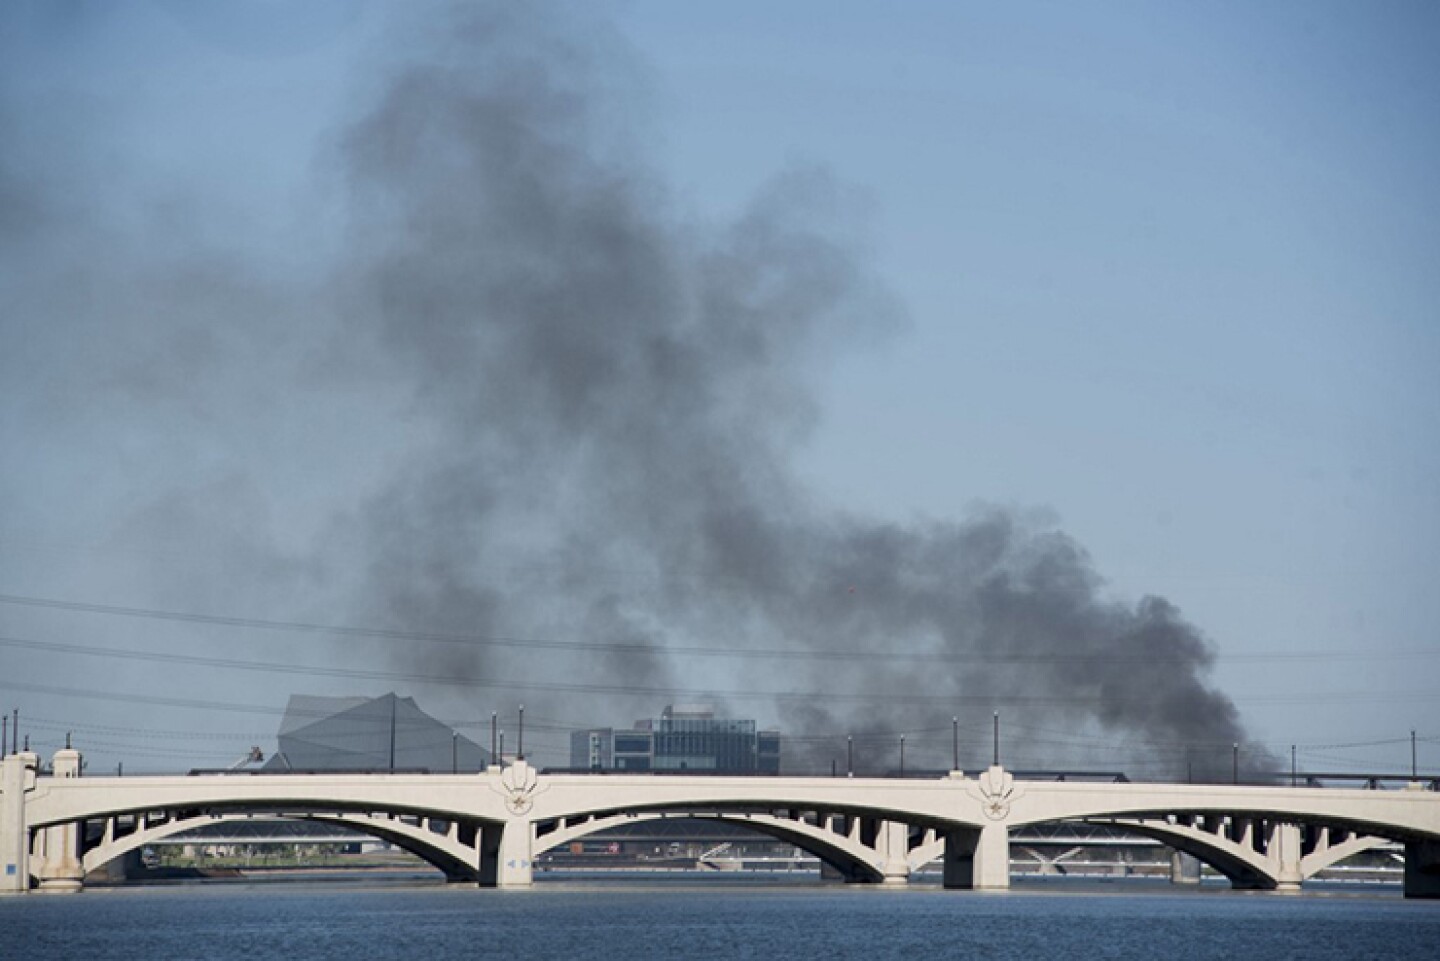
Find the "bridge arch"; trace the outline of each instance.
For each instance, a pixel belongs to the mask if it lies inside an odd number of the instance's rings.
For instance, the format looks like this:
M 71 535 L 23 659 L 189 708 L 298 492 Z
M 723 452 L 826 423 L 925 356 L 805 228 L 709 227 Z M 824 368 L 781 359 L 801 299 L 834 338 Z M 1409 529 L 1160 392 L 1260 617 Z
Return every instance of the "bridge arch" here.
M 1378 835 L 1357 834 L 1347 828 L 1311 821 L 1275 821 L 1270 819 L 1171 816 L 1167 818 L 1133 819 L 1088 819 L 1090 823 L 1104 824 L 1152 838 L 1193 856 L 1212 867 L 1239 889 L 1297 890 L 1301 882 L 1353 855 L 1391 843 L 1393 839 Z M 1307 829 L 1313 834 L 1309 844 L 1304 836 Z
M 1248 839 L 1243 842 L 1231 840 L 1198 826 L 1156 821 L 1120 819 L 1089 819 L 1088 823 L 1103 824 L 1151 838 L 1192 856 L 1224 875 L 1235 889 L 1274 889 L 1280 885 L 1279 866 L 1262 851 L 1255 849 Z
M 563 820 L 554 828 L 537 835 L 533 849 L 536 857 L 579 839 L 611 828 L 634 823 L 674 820 L 700 820 L 739 826 L 794 845 L 830 865 L 848 880 L 860 882 L 882 882 L 887 877 L 886 852 L 880 850 L 873 841 L 866 843 L 866 836 L 877 832 L 867 831 L 861 819 L 844 819 L 842 826 L 850 830 L 835 831 L 836 818 L 817 817 L 815 821 L 751 812 L 692 812 L 640 811 L 614 813 Z
M 1330 842 L 1302 858 L 1302 875 L 1308 879 L 1323 870 L 1331 867 L 1354 855 L 1393 843 L 1392 839 L 1376 836 L 1352 835 L 1338 843 Z
M 291 821 L 309 821 L 340 825 L 396 845 L 440 870 L 451 881 L 474 881 L 480 878 L 480 855 L 485 826 L 458 820 L 384 812 L 232 810 L 190 810 L 148 812 L 134 816 L 134 827 L 126 832 L 120 822 L 122 816 L 105 818 L 103 828 L 89 835 L 82 844 L 82 866 L 86 875 L 148 844 L 208 825 L 251 821 L 257 817 Z
M 1353 855 L 1392 843 L 1393 839 L 1375 835 L 1357 834 L 1341 828 L 1306 823 L 1318 836 L 1312 845 L 1301 847 L 1299 838 L 1291 837 L 1292 851 L 1279 850 L 1283 843 L 1274 836 L 1283 829 L 1295 830 L 1299 825 L 1253 819 L 1207 818 L 1169 818 L 1161 819 L 1091 817 L 1080 821 L 1049 823 L 1085 823 L 1114 828 L 1151 839 L 1192 856 L 1213 868 L 1239 889 L 1263 889 L 1290 888 Z M 911 851 L 910 868 L 915 872 L 944 855 L 944 840 L 929 836 Z

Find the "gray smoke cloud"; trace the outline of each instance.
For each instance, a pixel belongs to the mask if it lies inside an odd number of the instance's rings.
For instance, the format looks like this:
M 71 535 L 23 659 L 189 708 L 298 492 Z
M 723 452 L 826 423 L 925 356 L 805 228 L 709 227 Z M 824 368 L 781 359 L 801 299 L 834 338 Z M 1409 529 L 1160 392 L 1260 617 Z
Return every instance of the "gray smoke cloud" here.
M 1022 766 L 1136 765 L 1132 773 L 1223 777 L 1244 731 L 1233 703 L 1207 683 L 1211 645 L 1163 598 L 1113 599 L 1083 548 L 1042 515 L 984 506 L 961 519 L 902 523 L 856 516 L 821 502 L 798 478 L 795 455 L 820 420 L 815 387 L 839 352 L 861 350 L 904 328 L 904 309 L 866 263 L 860 200 L 820 167 L 783 170 L 728 224 L 687 213 L 646 159 L 645 69 L 608 23 L 570 7 L 466 4 L 387 35 L 391 47 L 365 64 L 353 116 L 321 157 L 346 221 L 331 272 L 301 279 L 267 250 L 214 240 L 241 219 L 223 198 L 179 188 L 147 206 L 109 197 L 104 184 L 124 181 L 104 151 L 74 150 L 32 115 L 0 114 L 22 149 L 0 156 L 0 250 L 14 254 L 0 278 L 9 351 L 0 357 L 6 447 L 87 473 L 65 510 L 98 535 L 69 575 L 78 599 L 144 597 L 152 607 L 364 624 L 418 632 L 591 644 L 486 645 L 346 638 L 330 662 L 435 676 L 516 681 L 516 688 L 404 690 L 451 718 L 512 715 L 518 703 L 553 727 L 624 724 L 695 696 L 783 727 L 787 767 L 813 770 L 843 759 L 849 733 L 865 770 L 894 767 L 895 735 L 909 731 L 912 765 L 949 766 L 951 716 L 960 720 L 966 766 L 988 762 L 991 711 L 1004 710 L 1006 763 Z M 7 503 L 41 502 L 13 476 L 0 478 Z M 234 639 L 201 639 L 191 649 L 235 653 Z
M 1204 683 L 1212 649 L 1170 602 L 1150 596 L 1131 606 L 1108 599 L 1084 549 L 1062 533 L 997 507 L 960 521 L 900 525 L 844 515 L 815 503 L 794 477 L 791 454 L 817 420 L 811 380 L 837 345 L 857 345 L 902 323 L 903 313 L 858 255 L 842 189 L 817 168 L 780 174 L 731 225 L 697 225 L 675 211 L 658 177 L 625 147 L 625 106 L 605 99 L 626 54 L 605 41 L 505 10 L 457 15 L 445 35 L 399 67 L 377 104 L 347 133 L 342 156 L 367 236 L 351 332 L 383 353 L 410 387 L 415 416 L 432 438 L 429 449 L 359 515 L 370 565 L 366 613 L 399 624 L 481 634 L 520 631 L 646 646 L 641 651 L 560 660 L 487 652 L 483 673 L 514 678 L 546 674 L 604 685 L 774 692 L 785 728 L 833 735 L 787 748 L 790 764 L 815 765 L 836 756 L 838 731 L 860 734 L 866 764 L 892 750 L 863 735 L 965 716 L 966 730 L 987 732 L 991 707 L 1018 707 L 1030 726 L 1085 724 L 1105 736 L 1137 739 L 1136 755 L 1164 761 L 1173 775 L 1187 753 L 1196 776 L 1215 776 L 1244 735 L 1234 704 Z M 474 652 L 402 652 L 400 661 L 474 673 Z M 761 652 L 737 663 L 673 652 L 697 644 Z M 791 692 L 832 692 L 834 697 L 795 701 Z M 631 697 L 636 714 L 659 707 Z

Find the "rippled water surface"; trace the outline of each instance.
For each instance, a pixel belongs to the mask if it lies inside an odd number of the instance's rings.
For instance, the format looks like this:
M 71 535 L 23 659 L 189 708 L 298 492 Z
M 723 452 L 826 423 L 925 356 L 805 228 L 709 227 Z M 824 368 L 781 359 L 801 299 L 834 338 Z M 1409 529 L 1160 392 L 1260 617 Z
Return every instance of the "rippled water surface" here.
M 480 890 L 417 882 L 238 883 L 95 889 L 74 896 L 32 895 L 0 899 L 0 959 L 198 959 L 265 961 L 276 959 L 473 959 L 489 957 L 630 961 L 646 959 L 846 958 L 1109 959 L 1297 959 L 1440 958 L 1440 902 L 1405 901 L 1393 893 L 1286 896 L 1132 886 L 1078 888 L 1021 887 L 1007 894 L 732 881 L 710 882 L 547 882 L 529 891 Z

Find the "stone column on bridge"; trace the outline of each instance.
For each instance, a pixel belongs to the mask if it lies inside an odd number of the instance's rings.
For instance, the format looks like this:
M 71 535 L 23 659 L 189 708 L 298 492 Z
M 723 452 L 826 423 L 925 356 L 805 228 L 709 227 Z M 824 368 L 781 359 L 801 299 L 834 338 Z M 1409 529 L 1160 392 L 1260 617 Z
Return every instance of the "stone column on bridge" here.
M 45 828 L 37 833 L 35 853 L 39 856 L 33 870 L 42 892 L 74 892 L 82 889 L 84 873 L 80 855 L 80 824 L 72 822 Z M 79 777 L 81 772 L 81 756 L 78 751 L 68 748 L 57 751 L 52 760 L 52 773 L 55 778 Z
M 479 885 L 489 887 L 530 887 L 533 883 L 533 857 L 535 826 L 530 816 L 538 786 L 538 773 L 523 760 L 518 760 L 500 773 L 500 788 L 505 795 L 508 818 L 501 824 L 486 823 L 481 827 L 480 842 Z
M 880 823 L 876 846 L 883 885 L 904 885 L 908 883 L 910 871 L 908 858 L 909 852 L 909 826 L 904 822 L 887 820 Z
M 533 883 L 533 850 L 534 824 L 528 820 L 516 820 L 505 825 L 500 843 L 497 887 L 530 887 Z
M 979 774 L 973 782 L 969 782 L 965 792 L 977 803 L 981 826 L 973 828 L 957 828 L 946 835 L 943 860 L 943 884 L 948 888 L 983 890 L 1006 890 L 1010 887 L 1008 821 L 1013 802 L 1024 794 L 1024 789 L 1004 767 L 996 763 Z
M 1197 885 L 1201 883 L 1202 875 L 1201 863 L 1198 858 L 1179 850 L 1172 850 L 1171 857 L 1171 883 L 1178 885 Z
M 1300 825 L 1292 823 L 1280 823 L 1273 826 L 1265 854 L 1275 867 L 1276 891 L 1283 893 L 1299 893 L 1303 879 L 1301 866 L 1302 854 L 1302 833 Z
M 1010 887 L 1008 828 L 1002 823 L 994 823 L 978 829 L 960 828 L 946 834 L 943 861 L 943 884 L 946 889 L 1005 890 Z
M 27 751 L 6 756 L 0 764 L 0 893 L 22 893 L 28 891 L 30 880 L 29 852 L 30 840 L 25 810 L 25 795 L 35 787 L 39 759 L 36 754 Z
M 486 824 L 480 828 L 478 885 L 482 887 L 522 888 L 533 885 L 533 847 L 534 825 L 530 820 L 514 819 L 504 824 Z

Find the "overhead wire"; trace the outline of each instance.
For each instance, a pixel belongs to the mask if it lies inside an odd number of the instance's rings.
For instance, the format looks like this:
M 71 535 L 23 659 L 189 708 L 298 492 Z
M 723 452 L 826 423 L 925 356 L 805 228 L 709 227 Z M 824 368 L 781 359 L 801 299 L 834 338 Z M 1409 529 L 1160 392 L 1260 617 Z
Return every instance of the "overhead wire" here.
M 200 655 L 107 648 L 0 635 L 0 646 L 91 656 L 294 675 L 406 682 L 463 688 L 711 699 L 740 699 L 782 701 L 821 701 L 858 703 L 895 700 L 890 692 L 782 691 L 759 691 L 748 689 L 695 689 L 659 686 L 507 679 L 450 674 L 440 675 L 241 660 Z M 1112 695 L 1054 695 L 1002 694 L 975 695 L 908 693 L 905 698 L 908 702 L 1018 705 L 1128 703 L 1139 704 L 1160 702 L 1160 696 L 1117 698 Z M 1238 702 L 1278 704 L 1307 702 L 1321 698 L 1327 701 L 1406 700 L 1430 700 L 1440 698 L 1440 689 L 1393 692 L 1337 691 L 1320 694 L 1281 692 L 1231 698 Z
M 417 641 L 487 647 L 644 654 L 663 653 L 674 656 L 722 657 L 801 660 L 839 660 L 935 663 L 1012 663 L 1124 661 L 1134 660 L 1134 652 L 965 652 L 895 652 L 870 649 L 809 649 L 669 644 L 663 646 L 637 641 L 582 641 L 533 636 L 446 633 L 235 616 L 82 602 L 13 594 L 0 594 L 0 604 L 46 609 L 264 630 L 360 637 L 397 641 Z M 1255 662 L 1307 660 L 1410 659 L 1440 656 L 1440 648 L 1395 650 L 1214 652 L 1217 659 L 1229 662 Z M 1149 660 L 1168 660 L 1162 651 L 1145 653 Z M 1187 661 L 1194 659 L 1188 656 L 1172 658 Z
M 717 657 L 907 661 L 949 664 L 1105 660 L 1109 655 L 1048 655 L 899 653 L 844 650 L 792 650 L 707 646 L 656 646 L 633 642 L 597 642 L 504 636 L 447 634 L 227 616 L 86 603 L 0 593 L 0 603 L 47 609 L 257 629 L 369 637 L 379 639 L 614 653 L 656 653 Z M 861 702 L 894 699 L 888 693 L 868 693 L 685 689 L 634 685 L 510 680 L 246 660 L 199 655 L 92 646 L 15 637 L 0 637 L 0 646 L 83 656 L 127 659 L 273 673 L 524 691 L 725 699 L 810 700 Z M 1138 747 L 1151 751 L 1194 751 L 1205 745 L 1131 737 L 1117 740 L 1098 734 L 1092 737 L 1073 731 L 1058 732 L 1035 728 L 1030 731 L 1033 743 L 1118 751 Z M 134 703 L 273 715 L 286 713 L 276 708 L 169 697 L 51 688 L 50 693 Z M 1231 699 L 1251 703 L 1295 703 L 1311 701 L 1430 700 L 1440 697 L 1440 691 L 1426 689 L 1396 692 L 1342 691 L 1322 694 L 1272 693 Z M 1022 705 L 1111 702 L 1115 699 L 1082 696 L 989 695 L 978 697 L 918 694 L 906 698 L 920 703 Z M 1437 649 L 1375 652 L 1260 652 L 1223 656 L 1224 660 L 1292 660 L 1373 657 L 1413 658 L 1435 656 Z M 933 735 L 937 741 L 950 729 L 938 728 L 848 734 L 866 740 L 905 736 L 919 747 Z M 1304 751 L 1361 748 L 1408 742 L 1408 737 L 1341 745 L 1300 745 Z M 847 734 L 785 734 L 786 741 L 799 744 L 832 741 Z M 538 733 L 574 730 L 586 725 L 564 722 L 549 726 L 536 717 L 527 727 Z M 451 727 L 484 727 L 490 719 L 455 722 Z M 0 683 L 0 687 L 40 693 L 42 687 Z M 982 743 L 984 739 L 967 737 L 964 743 Z M 1149 703 L 1148 698 L 1131 698 L 1133 703 Z

